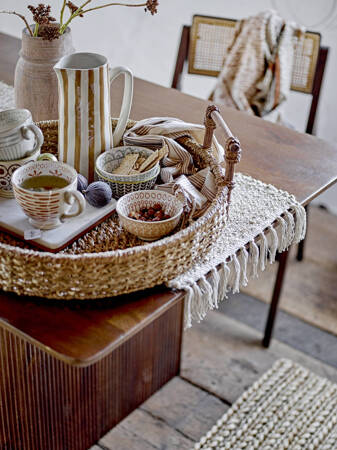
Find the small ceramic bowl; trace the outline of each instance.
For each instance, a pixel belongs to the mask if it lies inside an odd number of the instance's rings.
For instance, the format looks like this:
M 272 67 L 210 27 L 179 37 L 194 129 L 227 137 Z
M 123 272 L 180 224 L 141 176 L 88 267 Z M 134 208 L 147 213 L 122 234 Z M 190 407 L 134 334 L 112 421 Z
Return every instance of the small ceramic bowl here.
M 138 153 L 142 156 L 148 158 L 154 151 L 142 147 L 130 146 L 125 146 L 123 147 L 117 147 L 111 150 L 106 151 L 99 156 L 96 160 L 95 169 L 95 179 L 108 183 L 112 191 L 113 197 L 117 199 L 131 192 L 142 190 L 148 190 L 153 187 L 160 171 L 159 163 L 149 170 L 135 175 L 117 175 L 110 173 L 119 166 L 122 160 L 127 154 L 134 153 Z
M 127 154 L 134 153 L 139 153 L 143 157 L 148 158 L 154 151 L 141 147 L 133 146 L 121 146 L 104 152 L 96 159 L 95 168 L 101 175 L 111 180 L 116 182 L 145 181 L 153 177 L 159 167 L 159 163 L 149 170 L 135 175 L 117 175 L 110 173 L 119 166 L 122 160 Z
M 120 222 L 125 229 L 145 241 L 154 241 L 170 233 L 178 224 L 183 211 L 183 204 L 172 195 L 166 192 L 157 190 L 144 190 L 127 194 L 118 200 L 116 207 Z M 158 202 L 163 208 L 166 214 L 169 214 L 172 218 L 156 222 L 149 222 L 133 219 L 127 216 L 132 212 L 137 212 L 143 208 L 148 208 L 155 205 Z
M 143 181 L 118 182 L 114 182 L 107 178 L 102 175 L 96 170 L 95 176 L 95 180 L 102 181 L 108 184 L 112 190 L 112 194 L 113 198 L 118 199 L 127 194 L 131 192 L 143 190 L 148 190 L 152 189 L 155 184 L 158 175 L 160 171 L 160 167 L 158 167 L 153 177 L 147 180 Z

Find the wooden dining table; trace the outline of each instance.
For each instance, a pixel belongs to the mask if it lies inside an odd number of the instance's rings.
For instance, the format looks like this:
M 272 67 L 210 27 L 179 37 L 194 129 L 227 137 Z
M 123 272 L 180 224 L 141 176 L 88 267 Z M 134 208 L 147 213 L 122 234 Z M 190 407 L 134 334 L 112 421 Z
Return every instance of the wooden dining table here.
M 150 290 L 122 296 L 94 301 L 59 301 L 19 296 L 13 293 L 0 292 L 0 449 L 86 449 L 170 379 L 179 373 L 183 322 L 184 293 L 159 286 Z M 293 194 L 302 205 L 306 205 L 337 180 L 337 146 L 314 137 L 299 133 L 228 108 L 220 107 L 221 113 L 234 134 L 240 139 L 243 151 L 238 170 Z M 201 123 L 209 102 L 135 77 L 133 104 L 130 117 L 136 120 L 156 116 L 174 116 L 190 122 Z M 13 85 L 14 69 L 20 46 L 20 40 L 0 33 L 0 80 Z M 121 102 L 122 80 L 117 80 L 112 91 L 112 116 L 118 116 Z

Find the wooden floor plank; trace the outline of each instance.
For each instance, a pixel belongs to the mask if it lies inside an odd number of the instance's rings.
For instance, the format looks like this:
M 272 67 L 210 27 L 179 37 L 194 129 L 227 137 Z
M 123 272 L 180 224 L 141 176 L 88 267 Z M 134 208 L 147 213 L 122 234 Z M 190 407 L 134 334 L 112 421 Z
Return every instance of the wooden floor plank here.
M 327 364 L 337 368 L 337 336 L 329 333 L 283 311 L 279 309 L 274 328 L 273 337 L 278 340 L 306 354 Z M 251 327 L 261 332 L 264 331 L 266 321 L 269 307 L 266 303 L 242 293 L 228 295 L 228 299 L 220 303 L 218 311 Z
M 337 217 L 317 207 L 311 207 L 310 211 L 308 233 L 306 244 L 304 261 L 299 262 L 295 259 L 296 247 L 291 253 L 289 263 L 284 282 L 280 303 L 281 309 L 311 324 L 329 332 L 337 335 L 337 229 Z M 277 269 L 277 264 L 267 267 L 266 271 L 260 275 L 258 279 L 251 280 L 246 288 L 242 289 L 243 293 L 266 302 L 270 301 Z
M 110 450 L 131 450 L 135 449 L 140 450 L 165 450 L 185 450 L 190 449 L 193 445 L 193 441 L 189 439 L 174 429 L 170 427 L 163 421 L 155 417 L 143 410 L 137 409 L 102 438 L 100 440 L 98 444 L 104 448 Z
M 309 209 L 308 218 L 308 223 L 305 253 L 305 257 L 317 262 L 320 265 L 337 267 L 337 253 L 336 249 L 337 241 L 337 216 L 331 213 L 327 210 L 316 206 L 311 205 Z
M 320 266 L 313 261 L 307 259 L 302 262 L 299 262 L 292 258 L 285 276 L 283 290 L 280 300 L 280 307 L 281 309 L 329 332 L 337 335 L 337 267 L 330 267 Z M 277 264 L 267 267 L 266 271 L 260 275 L 258 279 L 251 280 L 248 286 L 241 291 L 246 294 L 266 302 L 270 301 L 277 269 Z
M 168 425 L 194 441 L 198 441 L 227 410 L 229 406 L 219 399 L 185 381 L 177 377 L 172 380 L 142 405 L 141 409 L 162 420 Z
M 172 380 L 99 441 L 98 445 L 107 450 L 129 450 L 190 449 L 228 409 L 228 404 L 232 403 L 279 358 L 287 357 L 332 380 L 337 382 L 337 370 L 310 357 L 274 339 L 270 349 L 264 349 L 261 345 L 261 333 L 233 319 L 218 311 L 212 311 L 201 324 L 196 324 L 184 334 L 183 354 L 181 376 Z
M 337 370 L 318 361 L 284 344 L 274 340 L 269 349 L 264 349 L 261 345 L 261 333 L 218 312 L 213 311 L 209 313 L 206 319 L 193 327 L 185 333 L 184 340 L 181 376 L 185 379 L 215 395 L 227 402 L 232 403 L 279 358 L 286 357 L 336 382 L 337 378 Z

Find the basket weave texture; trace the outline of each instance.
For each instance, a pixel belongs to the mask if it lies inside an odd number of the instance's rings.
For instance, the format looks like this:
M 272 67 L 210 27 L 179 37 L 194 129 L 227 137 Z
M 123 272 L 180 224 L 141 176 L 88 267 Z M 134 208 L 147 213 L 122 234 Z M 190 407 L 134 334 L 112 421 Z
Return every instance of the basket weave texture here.
M 180 142 L 192 155 L 197 167 L 204 168 L 212 161 L 211 168 L 217 184 L 217 195 L 204 215 L 187 227 L 169 236 L 152 243 L 145 243 L 121 229 L 115 216 L 107 220 L 66 249 L 56 254 L 35 250 L 4 233 L 0 233 L 0 289 L 17 293 L 16 294 L 63 300 L 78 299 L 94 299 L 110 297 L 145 289 L 164 283 L 190 269 L 197 258 L 206 252 L 223 230 L 226 219 L 226 201 L 227 189 L 224 185 L 220 167 L 215 165 L 210 150 L 204 150 L 191 138 L 180 138 Z M 44 135 L 45 141 L 42 151 L 57 154 L 58 134 L 58 121 L 39 122 L 38 124 Z M 115 128 L 117 122 L 112 119 L 112 127 Z M 129 121 L 129 129 L 135 122 Z

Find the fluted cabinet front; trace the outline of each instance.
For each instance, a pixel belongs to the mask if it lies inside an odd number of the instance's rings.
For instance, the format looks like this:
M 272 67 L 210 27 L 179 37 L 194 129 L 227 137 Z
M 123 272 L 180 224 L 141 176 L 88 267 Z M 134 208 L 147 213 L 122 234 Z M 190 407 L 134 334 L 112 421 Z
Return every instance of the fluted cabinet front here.
M 5 450 L 85 450 L 95 443 L 98 439 L 156 391 L 179 371 L 182 321 L 182 301 L 174 305 L 158 318 L 98 362 L 86 367 L 76 367 L 63 362 L 12 332 L 6 324 L 0 324 L 0 449 Z

